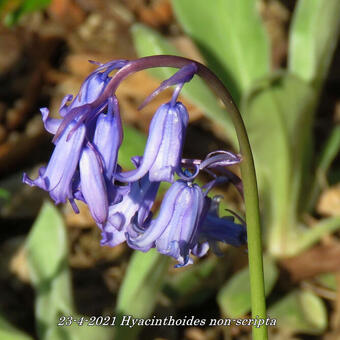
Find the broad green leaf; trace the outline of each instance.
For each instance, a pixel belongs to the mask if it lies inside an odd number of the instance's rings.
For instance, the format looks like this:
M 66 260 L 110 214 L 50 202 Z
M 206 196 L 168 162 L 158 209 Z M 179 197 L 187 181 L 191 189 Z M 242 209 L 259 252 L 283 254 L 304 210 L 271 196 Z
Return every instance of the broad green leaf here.
M 40 213 L 29 234 L 26 245 L 28 257 L 28 263 L 30 275 L 36 291 L 35 314 L 37 324 L 37 328 L 40 340 L 91 340 L 95 338 L 106 340 L 112 339 L 112 329 L 103 327 L 77 326 L 77 325 L 58 327 L 57 324 L 61 315 L 65 316 L 81 317 L 76 314 L 73 302 L 70 272 L 67 261 L 68 254 L 67 243 L 67 236 L 63 220 L 57 209 L 50 203 L 45 203 L 42 208 Z
M 201 78 L 195 77 L 189 82 L 191 83 L 185 84 L 181 93 L 194 104 L 201 108 L 205 115 L 223 128 L 226 133 L 226 138 L 236 145 L 236 135 L 230 119 L 225 109 L 219 105 L 216 97 Z M 157 32 L 140 24 L 134 24 L 132 31 L 135 46 L 140 57 L 151 55 L 167 54 L 174 55 L 180 55 L 180 52 L 168 42 Z M 151 69 L 150 71 L 153 75 L 163 80 L 169 78 L 176 70 L 168 68 Z
M 27 240 L 27 246 L 30 275 L 34 285 L 38 286 L 41 283 L 52 280 L 58 276 L 66 266 L 67 252 L 67 241 L 65 228 L 63 220 L 58 211 L 51 203 L 47 202 L 43 205 L 40 213 L 31 230 Z
M 289 245 L 285 240 L 291 236 L 292 229 L 296 223 L 298 209 L 304 182 L 307 178 L 306 173 L 309 157 L 311 126 L 314 110 L 314 90 L 303 81 L 288 74 L 282 74 L 262 81 L 245 97 L 242 107 L 245 121 L 253 151 L 260 191 L 263 198 L 263 202 L 266 207 L 265 214 L 265 224 L 270 234 L 268 244 L 271 253 L 280 256 L 289 250 Z
M 21 331 L 12 326 L 8 321 L 1 316 L 0 317 L 0 339 L 3 340 L 33 340 L 33 338 Z
M 169 257 L 162 255 L 152 249 L 146 253 L 138 252 L 134 252 L 131 259 L 121 287 L 119 292 L 116 310 L 116 314 L 120 322 L 123 315 L 130 315 L 135 318 L 146 318 L 150 316 L 157 302 L 158 296 L 166 276 L 169 264 Z M 115 328 L 115 339 L 127 339 L 134 340 L 142 327 L 135 327 L 131 328 L 124 326 Z
M 309 291 L 296 290 L 290 293 L 269 308 L 268 315 L 272 318 L 277 319 L 277 324 L 282 328 L 288 331 L 295 332 L 301 332 L 309 334 L 322 334 L 327 327 L 327 310 L 321 298 Z
M 59 313 L 66 315 L 72 315 L 74 311 L 71 289 L 71 283 L 67 259 L 67 238 L 64 223 L 57 209 L 51 203 L 47 202 L 43 205 L 40 213 L 29 234 L 26 245 L 27 249 L 29 273 L 37 293 L 36 302 L 36 316 L 40 337 L 44 339 L 49 329 L 55 327 Z
M 326 74 L 339 36 L 340 22 L 339 18 L 340 8 L 340 0 L 299 0 L 295 9 L 290 32 L 289 53 L 288 63 L 290 71 L 308 82 L 316 82 L 316 85 L 320 85 Z
M 176 16 L 185 31 L 196 43 L 207 62 L 209 67 L 219 76 L 230 90 L 237 103 L 240 100 L 241 94 L 248 90 L 254 80 L 264 77 L 269 73 L 270 67 L 270 49 L 267 35 L 257 9 L 258 1 L 254 0 L 244 0 L 240 1 L 228 0 L 216 0 L 212 2 L 204 0 L 173 0 L 172 2 Z
M 232 276 L 232 277 L 221 289 L 218 294 L 217 299 L 219 305 L 224 315 L 234 318 L 240 317 L 246 314 L 251 309 L 250 290 L 250 285 L 249 268 L 247 267 Z M 267 297 L 271 291 L 278 277 L 278 270 L 275 264 L 275 262 L 268 257 L 264 257 L 264 270 L 265 292 Z

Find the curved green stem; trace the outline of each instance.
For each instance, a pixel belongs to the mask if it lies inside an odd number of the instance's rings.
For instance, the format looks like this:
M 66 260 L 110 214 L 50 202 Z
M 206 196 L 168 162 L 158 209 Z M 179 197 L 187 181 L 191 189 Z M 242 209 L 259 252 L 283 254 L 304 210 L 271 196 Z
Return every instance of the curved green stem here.
M 150 56 L 131 61 L 114 75 L 101 97 L 97 99 L 98 102 L 102 100 L 103 96 L 108 96 L 115 92 L 120 82 L 132 73 L 150 68 L 161 67 L 166 67 L 181 68 L 185 65 L 195 63 L 197 67 L 196 74 L 205 80 L 208 85 L 218 97 L 220 97 L 232 119 L 236 131 L 240 149 L 243 159 L 240 165 L 244 189 L 244 195 L 246 211 L 250 279 L 252 314 L 253 317 L 266 318 L 266 312 L 264 284 L 261 233 L 259 207 L 257 184 L 253 158 L 249 141 L 242 117 L 229 92 L 215 74 L 202 64 L 186 58 L 176 56 L 163 55 L 159 56 Z M 253 326 L 253 340 L 263 340 L 267 339 L 267 329 L 265 325 L 261 327 L 257 328 Z M 96 105 L 95 101 L 92 105 Z

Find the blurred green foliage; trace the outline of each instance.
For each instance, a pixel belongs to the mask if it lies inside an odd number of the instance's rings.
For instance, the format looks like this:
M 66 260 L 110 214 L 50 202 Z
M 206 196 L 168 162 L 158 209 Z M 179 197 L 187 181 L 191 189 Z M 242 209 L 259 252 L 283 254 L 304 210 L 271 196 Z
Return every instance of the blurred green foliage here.
M 34 12 L 46 8 L 50 4 L 51 0 L 0 0 L 0 18 L 4 21 L 5 25 L 9 26 L 13 26 L 19 21 L 21 17 L 27 13 Z

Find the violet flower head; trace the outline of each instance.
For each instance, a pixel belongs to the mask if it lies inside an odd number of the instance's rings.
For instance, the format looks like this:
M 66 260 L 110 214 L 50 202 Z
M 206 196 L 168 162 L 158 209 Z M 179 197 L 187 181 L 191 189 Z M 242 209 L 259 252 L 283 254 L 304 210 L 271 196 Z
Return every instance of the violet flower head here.
M 176 266 L 184 266 L 192 262 L 190 258 L 190 254 L 196 243 L 196 232 L 204 211 L 204 196 L 200 187 L 196 184 L 182 180 L 177 180 L 170 188 L 164 197 L 160 210 L 159 215 L 156 219 L 151 221 L 150 225 L 143 229 L 140 226 L 134 230 L 140 233 L 136 236 L 127 235 L 127 241 L 130 247 L 146 252 L 153 247 L 157 248 L 158 252 L 175 258 L 180 263 Z
M 102 233 L 101 244 L 113 247 L 125 241 L 132 248 L 145 252 L 154 247 L 161 253 L 174 258 L 178 261 L 177 268 L 192 263 L 191 255 L 202 257 L 210 248 L 218 253 L 217 242 L 223 242 L 238 246 L 246 243 L 246 231 L 244 225 L 235 223 L 233 218 L 220 218 L 218 214 L 218 198 L 208 198 L 208 193 L 214 186 L 232 182 L 243 195 L 242 181 L 225 167 L 241 162 L 242 157 L 224 150 L 211 152 L 202 160 L 181 158 L 189 119 L 187 109 L 178 99 L 179 94 L 185 83 L 190 81 L 199 70 L 196 63 L 188 63 L 171 77 L 163 82 L 143 103 L 142 108 L 162 91 L 171 86 L 175 86 L 172 99 L 158 108 L 151 121 L 148 137 L 143 156 L 131 157 L 136 169 L 124 173 L 118 163 L 118 153 L 123 140 L 123 131 L 118 100 L 115 93 L 120 82 L 130 74 L 143 68 L 146 57 L 136 61 L 117 60 L 102 64 L 86 78 L 75 98 L 70 95 L 65 96 L 59 110 L 61 119 L 51 118 L 47 108 L 41 108 L 42 119 L 46 130 L 54 136 L 53 141 L 55 148 L 47 166 L 40 169 L 38 178 L 32 180 L 24 173 L 23 180 L 26 184 L 39 187 L 48 192 L 56 204 L 69 200 L 75 212 L 79 212 L 74 200 L 80 200 L 86 203 L 92 216 Z M 163 198 L 158 216 L 153 219 L 152 208 L 162 181 L 173 183 Z M 214 179 L 202 187 L 193 182 L 202 170 Z M 116 74 L 110 75 L 113 70 L 118 70 Z M 175 175 L 181 178 L 175 182 Z

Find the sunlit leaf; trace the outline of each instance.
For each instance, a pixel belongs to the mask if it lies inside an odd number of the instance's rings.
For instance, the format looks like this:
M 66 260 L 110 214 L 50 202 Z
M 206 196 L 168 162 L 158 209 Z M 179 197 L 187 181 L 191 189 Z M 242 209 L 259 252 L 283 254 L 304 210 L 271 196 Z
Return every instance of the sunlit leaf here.
M 37 324 L 37 328 L 40 340 L 91 340 L 95 338 L 106 340 L 112 338 L 112 329 L 103 327 L 92 327 L 85 325 L 80 327 L 75 324 L 71 326 L 57 326 L 60 316 L 71 316 L 74 318 L 81 317 L 76 314 L 73 302 L 70 272 L 67 260 L 68 254 L 68 242 L 64 223 L 62 218 L 57 209 L 50 203 L 45 203 L 42 208 L 40 213 L 29 234 L 26 246 L 27 250 L 29 271 L 32 282 L 36 291 L 35 314 Z
M 284 74 L 275 76 L 270 79 L 264 80 L 244 99 L 242 109 L 254 156 L 259 186 L 266 209 L 264 210 L 266 226 L 270 226 L 268 246 L 271 253 L 280 256 L 289 251 L 289 244 L 283 240 L 291 236 L 290 233 L 296 222 L 300 200 L 304 199 L 301 194 L 305 188 L 303 183 L 307 183 L 310 158 L 310 151 L 312 124 L 315 100 L 314 90 L 303 81 L 291 75 Z
M 131 259 L 121 287 L 119 293 L 116 309 L 116 314 L 120 320 L 123 315 L 130 315 L 136 318 L 145 318 L 149 317 L 153 310 L 157 301 L 160 290 L 165 279 L 169 264 L 169 257 L 157 253 L 156 250 L 153 249 L 146 253 L 138 252 L 134 252 Z M 132 340 L 136 338 L 141 327 L 135 327 L 131 328 L 125 326 L 121 327 L 117 327 L 115 331 L 115 339 L 127 339 Z
M 299 0 L 295 9 L 290 33 L 289 54 L 288 62 L 289 70 L 308 82 L 313 82 L 320 83 L 325 77 L 339 37 L 340 23 L 339 17 L 340 9 L 340 0 Z
M 232 276 L 230 280 L 222 287 L 218 294 L 217 299 L 219 305 L 224 315 L 231 317 L 240 317 L 246 314 L 251 309 L 250 290 L 250 285 L 249 268 L 247 267 Z M 264 257 L 264 271 L 265 291 L 266 297 L 270 293 L 278 277 L 278 270 L 274 261 L 267 257 Z
M 196 43 L 207 62 L 209 67 L 219 75 L 230 90 L 235 100 L 238 102 L 242 94 L 250 87 L 254 80 L 261 78 L 269 73 L 270 65 L 270 51 L 268 37 L 265 31 L 258 12 L 257 6 L 259 2 L 255 0 L 244 0 L 240 1 L 228 0 L 216 0 L 212 2 L 204 0 L 172 0 L 176 16 L 185 31 Z
M 49 328 L 57 323 L 57 317 L 59 313 L 66 315 L 71 315 L 74 311 L 71 290 L 71 284 L 69 270 L 67 262 L 67 240 L 65 228 L 63 221 L 57 209 L 50 203 L 45 203 L 43 206 L 39 215 L 29 234 L 26 245 L 27 249 L 29 272 L 37 293 L 35 309 L 39 335 L 43 338 L 45 337 Z
M 293 332 L 301 332 L 309 334 L 322 334 L 327 327 L 327 313 L 326 306 L 320 298 L 312 292 L 296 290 L 290 293 L 274 304 L 268 311 L 268 315 L 272 318 L 276 318 L 279 326 L 287 331 L 289 330 Z

